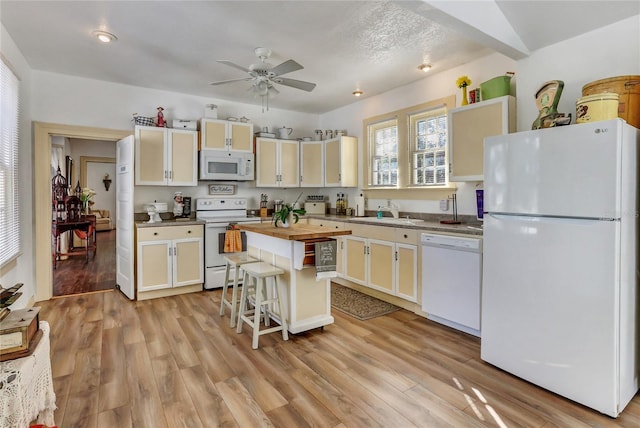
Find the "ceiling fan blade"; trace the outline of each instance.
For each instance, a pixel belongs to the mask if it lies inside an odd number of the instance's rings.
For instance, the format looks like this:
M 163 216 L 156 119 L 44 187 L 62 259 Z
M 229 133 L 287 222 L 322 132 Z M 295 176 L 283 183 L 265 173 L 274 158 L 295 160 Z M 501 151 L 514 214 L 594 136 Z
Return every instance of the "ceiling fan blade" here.
M 279 77 L 277 77 L 272 80 L 276 83 L 310 92 L 316 87 L 316 84 L 314 83 L 307 82 L 294 79 Z
M 224 60 L 217 60 L 217 62 L 227 65 L 232 67 L 246 72 L 249 73 L 251 70 L 247 68 L 234 63 L 230 61 Z
M 244 81 L 248 81 L 254 79 L 251 77 L 246 77 L 244 78 L 234 79 L 219 81 L 213 82 L 209 84 L 212 85 L 217 85 L 229 83 L 233 82 Z
M 270 69 L 269 72 L 276 76 L 278 76 L 295 71 L 305 68 L 295 61 L 290 59 L 282 63 L 277 66 Z

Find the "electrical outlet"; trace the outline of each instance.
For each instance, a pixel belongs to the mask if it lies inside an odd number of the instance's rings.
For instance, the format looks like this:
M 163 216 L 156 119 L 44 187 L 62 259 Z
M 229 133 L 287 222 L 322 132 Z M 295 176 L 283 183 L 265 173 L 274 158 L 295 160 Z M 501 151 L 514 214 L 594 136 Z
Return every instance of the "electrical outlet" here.
M 440 210 L 445 212 L 449 210 L 449 200 L 447 199 L 443 199 L 439 201 L 440 206 Z

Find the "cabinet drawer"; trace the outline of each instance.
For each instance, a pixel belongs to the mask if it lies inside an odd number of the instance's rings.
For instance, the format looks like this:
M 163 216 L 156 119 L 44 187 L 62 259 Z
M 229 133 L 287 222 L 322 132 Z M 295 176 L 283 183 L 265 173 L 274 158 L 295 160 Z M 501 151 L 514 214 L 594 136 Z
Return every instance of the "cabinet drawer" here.
M 199 237 L 203 237 L 203 225 L 191 225 L 189 226 L 180 226 L 158 227 L 138 228 L 138 241 L 149 241 L 186 238 Z
M 308 220 L 308 224 L 315 225 L 328 228 L 341 230 L 345 228 L 345 224 L 342 222 L 320 219 L 313 218 L 309 218 Z
M 353 223 L 348 226 L 352 231 L 352 235 L 381 240 L 390 241 L 394 242 L 395 236 L 395 228 L 392 227 L 380 226 L 365 225 Z
M 394 241 L 398 243 L 410 244 L 415 245 L 420 245 L 420 231 L 410 229 L 402 228 L 395 228 L 395 237 Z

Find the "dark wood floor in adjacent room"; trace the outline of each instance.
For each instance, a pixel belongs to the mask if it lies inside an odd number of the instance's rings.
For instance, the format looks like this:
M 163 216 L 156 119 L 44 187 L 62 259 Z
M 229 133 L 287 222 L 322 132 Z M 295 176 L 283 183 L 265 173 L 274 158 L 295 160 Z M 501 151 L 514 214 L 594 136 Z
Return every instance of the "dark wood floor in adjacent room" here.
M 285 343 L 279 333 L 261 336 L 259 350 L 251 350 L 251 338 L 247 329 L 240 335 L 230 328 L 228 316 L 219 317 L 220 290 L 135 302 L 129 301 L 117 290 L 41 301 L 40 319 L 51 324 L 52 368 L 57 399 L 56 424 L 62 428 L 223 427 L 452 427 L 640 427 L 640 396 L 636 396 L 618 420 L 609 418 L 510 375 L 480 360 L 480 340 L 440 325 L 404 310 L 362 322 L 334 310 L 335 324 L 293 336 Z
M 116 230 L 102 231 L 96 233 L 97 249 L 95 257 L 90 253 L 88 264 L 84 254 L 70 256 L 65 260 L 58 261 L 57 268 L 53 270 L 53 297 L 114 289 L 116 281 Z

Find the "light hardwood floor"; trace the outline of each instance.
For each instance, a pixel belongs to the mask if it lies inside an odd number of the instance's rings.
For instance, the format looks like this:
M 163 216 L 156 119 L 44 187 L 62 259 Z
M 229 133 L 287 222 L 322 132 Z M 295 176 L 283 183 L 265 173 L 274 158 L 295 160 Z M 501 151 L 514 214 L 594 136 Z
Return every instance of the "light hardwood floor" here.
M 612 419 L 546 391 L 484 363 L 479 358 L 479 340 L 430 321 L 404 310 L 363 322 L 334 310 L 335 324 L 291 337 L 286 343 L 278 333 L 260 337 L 260 349 L 251 350 L 251 338 L 247 329 L 240 335 L 228 326 L 228 316 L 219 317 L 220 290 L 131 303 L 116 290 L 91 294 L 65 297 L 42 302 L 40 317 L 51 324 L 52 367 L 57 400 L 56 422 L 60 428 L 195 427 L 235 426 L 318 427 L 577 427 L 640 426 L 640 396 L 636 396 L 619 419 Z

